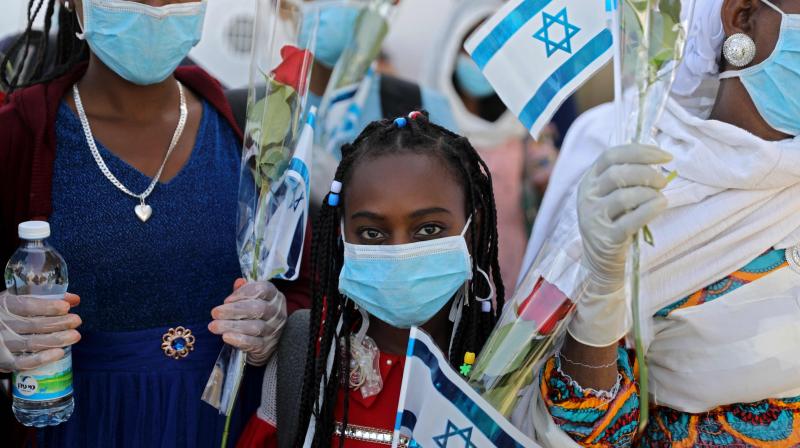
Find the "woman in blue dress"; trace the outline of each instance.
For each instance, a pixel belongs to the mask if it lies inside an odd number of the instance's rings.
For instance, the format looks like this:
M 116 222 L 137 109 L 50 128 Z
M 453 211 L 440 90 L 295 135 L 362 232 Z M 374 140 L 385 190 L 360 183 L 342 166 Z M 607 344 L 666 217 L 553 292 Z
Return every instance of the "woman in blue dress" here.
M 31 219 L 49 220 L 52 231 L 51 243 L 68 261 L 72 294 L 57 306 L 29 300 L 28 309 L 13 308 L 21 299 L 2 291 L 0 301 L 27 320 L 26 355 L 15 354 L 0 342 L 0 371 L 20 370 L 64 354 L 41 340 L 43 333 L 72 346 L 75 410 L 68 422 L 38 432 L 40 446 L 145 447 L 218 446 L 224 423 L 217 411 L 199 400 L 223 341 L 247 351 L 250 366 L 231 428 L 233 438 L 256 406 L 258 393 L 247 394 L 250 377 L 254 391 L 259 391 L 261 375 L 253 371 L 266 362 L 283 325 L 287 310 L 305 305 L 305 292 L 264 283 L 241 284 L 232 296 L 232 287 L 240 274 L 235 237 L 241 135 L 218 83 L 197 67 L 176 68 L 201 37 L 206 1 L 158 0 L 34 0 L 31 4 L 29 27 L 2 63 L 0 86 L 10 95 L 0 109 L 0 258 L 7 259 L 16 245 L 16 224 Z M 54 12 L 58 11 L 59 28 L 56 48 L 45 48 L 41 57 L 26 57 L 33 20 L 43 10 L 48 35 Z M 188 334 L 178 345 L 169 343 L 174 336 Z

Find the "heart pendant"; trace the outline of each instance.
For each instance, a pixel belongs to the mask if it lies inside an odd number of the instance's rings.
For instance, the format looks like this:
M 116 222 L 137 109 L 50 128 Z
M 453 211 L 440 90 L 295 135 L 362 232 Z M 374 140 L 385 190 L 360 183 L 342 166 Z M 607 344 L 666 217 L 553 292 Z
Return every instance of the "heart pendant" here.
M 135 212 L 137 216 L 142 222 L 146 222 L 150 218 L 152 214 L 152 209 L 149 205 L 143 204 L 135 206 Z

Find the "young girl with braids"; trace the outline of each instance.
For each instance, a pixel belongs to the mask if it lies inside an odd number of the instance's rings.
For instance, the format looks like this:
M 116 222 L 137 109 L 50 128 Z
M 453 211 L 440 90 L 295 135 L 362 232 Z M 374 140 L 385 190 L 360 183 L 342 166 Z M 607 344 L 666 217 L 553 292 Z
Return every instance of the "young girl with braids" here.
M 409 117 L 371 123 L 352 144 L 345 145 L 331 190 L 324 201 L 315 229 L 312 250 L 312 310 L 295 313 L 288 321 L 277 355 L 270 361 L 265 378 L 261 407 L 241 438 L 238 447 L 376 447 L 391 434 L 395 420 L 410 326 L 419 326 L 430 334 L 456 367 L 464 363 L 466 353 L 478 353 L 495 325 L 496 313 L 504 304 L 504 290 L 499 270 L 495 204 L 489 171 L 467 139 L 430 122 L 426 113 L 412 112 Z

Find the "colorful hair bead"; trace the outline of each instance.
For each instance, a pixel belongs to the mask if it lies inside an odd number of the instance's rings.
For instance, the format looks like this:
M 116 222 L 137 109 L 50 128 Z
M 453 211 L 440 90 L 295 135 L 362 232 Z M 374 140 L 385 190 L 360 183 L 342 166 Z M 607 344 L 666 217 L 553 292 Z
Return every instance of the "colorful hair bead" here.
M 330 194 L 328 196 L 328 205 L 332 207 L 338 207 L 340 200 L 340 195 L 342 188 L 342 183 L 334 179 L 331 184 L 330 190 Z
M 488 301 L 482 301 L 481 304 L 481 309 L 483 313 L 490 313 L 492 310 L 492 304 L 490 300 L 486 300 Z
M 330 193 L 328 196 L 328 205 L 332 207 L 337 207 L 339 204 L 339 194 L 334 193 Z
M 471 352 L 466 352 L 464 356 L 464 363 L 460 367 L 460 373 L 464 376 L 469 376 L 471 372 L 476 357 L 475 353 Z
M 399 129 L 406 127 L 408 123 L 407 119 L 404 117 L 399 117 L 394 120 L 394 123 L 397 128 L 401 128 Z
M 424 115 L 419 111 L 413 111 L 409 113 L 408 118 L 412 120 L 415 120 L 420 117 L 424 117 Z

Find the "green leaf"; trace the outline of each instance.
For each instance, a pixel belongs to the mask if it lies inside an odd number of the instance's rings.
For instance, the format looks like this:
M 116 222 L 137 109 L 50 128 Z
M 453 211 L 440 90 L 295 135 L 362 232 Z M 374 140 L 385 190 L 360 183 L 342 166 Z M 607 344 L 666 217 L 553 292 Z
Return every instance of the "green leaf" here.
M 670 17 L 674 23 L 680 23 L 681 7 L 681 0 L 659 0 L 659 9 L 661 13 L 665 15 Z
M 648 226 L 644 226 L 642 230 L 643 235 L 643 239 L 648 245 L 653 246 L 654 246 L 654 238 L 652 233 Z
M 294 101 L 296 93 L 294 89 L 289 86 L 279 83 L 269 78 L 269 90 L 264 102 L 263 110 L 264 110 L 261 122 L 262 126 L 261 147 L 267 147 L 276 144 L 283 144 L 287 137 L 289 137 L 292 115 L 292 105 Z
M 282 146 L 274 146 L 268 149 L 263 148 L 258 162 L 259 174 L 262 181 L 266 181 L 271 183 L 279 180 L 289 165 L 289 159 L 290 151 L 286 148 Z
M 655 75 L 669 62 L 677 59 L 676 48 L 681 48 L 677 45 L 680 34 L 680 28 L 676 25 L 680 22 L 675 21 L 670 15 L 659 12 L 653 11 L 651 16 L 650 31 L 650 45 L 648 53 L 651 67 Z

